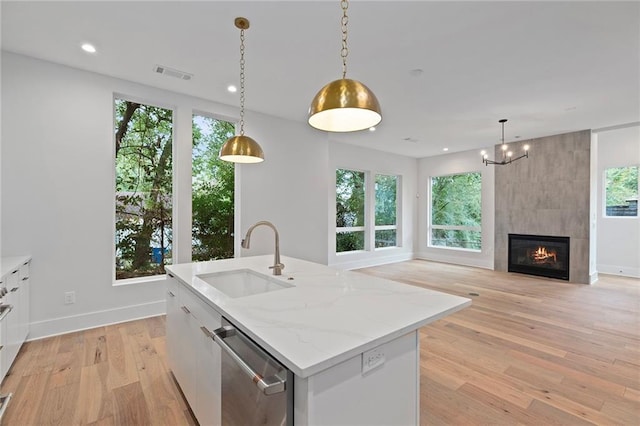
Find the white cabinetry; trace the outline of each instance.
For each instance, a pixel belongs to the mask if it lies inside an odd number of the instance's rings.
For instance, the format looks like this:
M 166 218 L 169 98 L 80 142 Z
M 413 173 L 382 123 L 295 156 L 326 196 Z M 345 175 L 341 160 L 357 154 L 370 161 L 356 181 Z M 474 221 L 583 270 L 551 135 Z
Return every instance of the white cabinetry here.
M 0 288 L 4 288 L 2 300 L 2 305 L 6 313 L 2 318 L 0 325 L 0 380 L 4 378 L 16 357 L 21 346 L 28 336 L 29 328 L 29 272 L 30 260 L 26 258 L 18 260 L 13 258 L 6 259 L 2 258 L 3 273 Z
M 30 267 L 30 261 L 23 263 L 19 270 L 18 284 L 19 288 L 18 293 L 19 291 L 18 303 L 20 315 L 19 318 L 19 330 L 20 344 L 25 341 L 29 333 L 30 311 L 30 283 L 29 279 Z
M 29 275 L 30 257 L 21 257 L 1 258 L 0 263 L 0 382 L 3 380 L 9 370 L 29 332 Z M 12 394 L 0 395 L 0 423 L 10 401 Z
M 320 425 L 378 425 L 411 426 L 419 424 L 419 340 L 418 331 L 413 331 L 400 337 L 307 378 L 295 377 L 294 396 L 295 413 L 294 413 L 295 426 Z M 367 357 L 374 357 L 375 366 L 367 371 Z
M 168 276 L 166 334 L 169 365 L 200 425 L 220 425 L 221 390 L 220 375 L 220 349 L 210 336 L 212 331 L 221 326 L 221 316 L 187 288 L 170 275 Z

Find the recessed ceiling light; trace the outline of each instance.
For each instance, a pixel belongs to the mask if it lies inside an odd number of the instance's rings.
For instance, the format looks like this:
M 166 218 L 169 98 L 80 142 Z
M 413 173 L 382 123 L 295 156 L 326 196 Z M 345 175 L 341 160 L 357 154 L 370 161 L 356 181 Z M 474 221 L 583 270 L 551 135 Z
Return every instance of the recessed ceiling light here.
M 84 51 L 90 53 L 94 53 L 96 52 L 96 48 L 91 44 L 87 43 L 83 43 L 81 47 Z
M 372 127 L 370 127 L 369 130 L 370 132 L 374 132 L 376 131 L 376 127 L 374 126 Z
M 445 148 L 447 147 L 443 148 L 443 151 L 447 152 L 449 149 L 450 148 Z
M 229 85 L 227 88 L 228 92 L 232 93 L 236 93 L 237 91 L 237 87 L 234 85 Z

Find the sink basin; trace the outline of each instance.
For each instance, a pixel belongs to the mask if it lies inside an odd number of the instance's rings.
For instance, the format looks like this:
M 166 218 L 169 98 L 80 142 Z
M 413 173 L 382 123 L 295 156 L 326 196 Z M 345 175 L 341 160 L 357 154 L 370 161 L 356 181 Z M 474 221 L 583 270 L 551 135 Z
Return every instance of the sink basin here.
M 228 296 L 234 298 L 242 297 L 289 288 L 294 286 L 282 281 L 256 272 L 248 269 L 236 270 L 216 273 L 197 275 L 196 276 Z

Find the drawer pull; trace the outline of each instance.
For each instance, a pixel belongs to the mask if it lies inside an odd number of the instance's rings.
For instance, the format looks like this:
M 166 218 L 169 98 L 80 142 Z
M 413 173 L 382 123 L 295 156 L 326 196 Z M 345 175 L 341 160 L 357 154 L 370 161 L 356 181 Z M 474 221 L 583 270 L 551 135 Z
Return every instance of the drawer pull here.
M 181 305 L 181 308 L 184 312 L 188 314 L 192 312 L 188 309 L 189 308 L 183 305 L 182 307 Z
M 27 276 L 25 277 L 24 278 L 23 276 L 22 281 L 25 281 L 29 279 L 29 277 Z
M 214 334 L 210 331 L 204 326 L 201 326 L 200 328 L 203 333 L 208 337 L 213 339 L 214 338 Z
M 7 314 L 13 310 L 13 306 L 11 305 L 3 305 L 3 309 L 4 310 L 0 311 L 0 321 L 2 321 L 7 315 Z
M 17 269 L 13 271 L 12 270 L 12 274 L 16 274 L 19 270 Z
M 168 276 L 172 278 L 175 278 L 173 274 L 169 273 L 167 273 Z
M 175 297 L 175 294 L 173 292 L 169 291 L 168 292 L 167 291 L 168 295 L 172 296 L 170 297 Z
M 11 289 L 10 292 L 14 292 L 18 290 L 19 288 L 20 287 L 15 287 Z

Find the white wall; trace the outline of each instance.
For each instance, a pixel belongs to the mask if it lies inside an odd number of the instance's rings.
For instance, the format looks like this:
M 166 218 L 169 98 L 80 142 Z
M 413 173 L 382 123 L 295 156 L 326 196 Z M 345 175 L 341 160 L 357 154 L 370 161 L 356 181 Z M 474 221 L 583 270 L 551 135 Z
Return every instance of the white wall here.
M 329 167 L 325 171 L 329 178 L 327 195 L 329 215 L 325 217 L 329 232 L 327 236 L 329 252 L 329 265 L 345 269 L 351 269 L 355 268 L 413 259 L 415 240 L 415 224 L 417 209 L 416 199 L 417 189 L 416 183 L 417 169 L 417 159 L 335 142 L 331 141 L 329 145 Z M 335 253 L 336 237 L 335 173 L 338 168 L 366 171 L 376 174 L 401 175 L 401 191 L 398 195 L 398 201 L 402 207 L 402 212 L 398 235 L 401 235 L 401 246 L 397 247 L 376 249 L 371 251 L 366 251 Z
M 113 94 L 124 94 L 147 103 L 175 108 L 174 161 L 191 155 L 191 115 L 193 110 L 225 117 L 238 117 L 236 108 L 75 69 L 10 53 L 2 52 L 2 254 L 7 255 L 32 254 L 31 338 L 164 313 L 165 279 L 113 287 L 114 201 Z M 326 263 L 327 159 L 326 134 L 308 129 L 305 123 L 295 123 L 247 112 L 246 133 L 258 141 L 265 151 L 266 160 L 263 166 L 238 165 L 240 200 L 243 212 L 237 227 L 244 231 L 253 222 L 262 219 L 272 220 L 280 230 L 283 253 Z M 174 207 L 178 225 L 174 237 L 175 255 L 179 261 L 188 261 L 190 255 L 183 245 L 190 245 L 190 226 L 185 219 L 190 217 L 190 170 L 181 169 L 174 176 Z M 77 303 L 65 306 L 63 294 L 75 290 Z M 262 238 L 255 234 L 255 247 L 244 255 L 259 254 Z M 264 244 L 268 253 L 272 251 L 273 238 L 270 234 Z
M 485 166 L 481 159 L 480 150 L 475 150 L 420 159 L 418 163 L 418 189 L 419 193 L 416 258 L 494 269 L 494 230 L 495 208 L 494 204 L 495 184 L 495 177 L 494 166 Z M 437 176 L 464 173 L 469 172 L 481 172 L 482 180 L 482 250 L 478 252 L 428 246 L 428 235 L 430 231 L 428 227 L 429 184 L 431 176 Z M 486 147 L 487 152 L 493 152 L 493 147 Z
M 640 277 L 640 217 L 608 217 L 604 215 L 605 208 L 604 204 L 605 180 L 604 172 L 606 168 L 636 165 L 640 166 L 640 125 L 626 128 L 597 132 L 598 159 L 597 164 L 597 248 L 597 268 L 598 272 L 636 277 Z
M 328 185 L 326 166 L 328 159 L 327 133 L 314 130 L 305 122 L 298 123 L 254 113 L 247 116 L 246 134 L 259 142 L 265 152 L 265 159 L 263 163 L 244 166 L 239 177 L 242 183 L 240 192 L 241 235 L 243 236 L 252 224 L 260 220 L 270 220 L 279 231 L 281 254 L 327 265 L 327 214 L 328 204 L 325 196 Z M 250 250 L 242 249 L 241 256 L 249 256 L 274 253 L 274 232 L 265 226 L 253 230 Z

